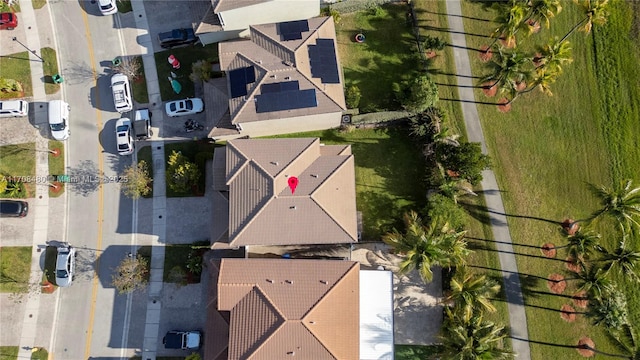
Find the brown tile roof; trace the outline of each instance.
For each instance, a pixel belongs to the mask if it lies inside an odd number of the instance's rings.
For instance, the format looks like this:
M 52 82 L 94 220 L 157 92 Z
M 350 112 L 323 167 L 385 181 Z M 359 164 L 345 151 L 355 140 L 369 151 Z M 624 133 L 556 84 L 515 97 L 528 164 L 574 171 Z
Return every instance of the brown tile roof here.
M 233 259 L 222 259 L 217 280 L 218 311 L 231 311 L 228 340 L 228 359 L 288 359 L 293 355 L 299 359 L 331 359 L 356 360 L 359 356 L 359 266 L 357 262 L 343 261 L 314 260 Z M 219 333 L 209 325 L 208 331 Z M 245 296 L 238 297 L 242 288 Z
M 342 73 L 339 69 L 339 83 L 322 83 L 321 78 L 314 78 L 311 73 L 308 47 L 315 45 L 317 39 L 329 39 L 336 43 L 334 23 L 332 17 L 308 18 L 309 30 L 302 33 L 302 39 L 283 41 L 278 32 L 278 24 L 270 24 L 256 25 L 250 27 L 250 40 L 243 40 L 224 42 L 219 43 L 219 54 L 221 70 L 228 72 L 232 70 L 252 66 L 255 70 L 255 83 L 248 84 L 247 95 L 229 99 L 229 104 L 232 124 L 256 121 L 340 112 L 346 109 L 343 87 L 343 78 Z M 261 94 L 261 85 L 280 82 L 284 81 L 298 81 L 300 90 L 315 89 L 316 93 L 317 106 L 297 109 L 267 112 L 256 112 L 256 96 Z M 339 68 L 339 59 L 336 46 L 335 56 Z
M 358 237 L 355 196 L 355 179 L 354 160 L 348 145 L 322 146 L 318 138 L 298 138 L 294 139 L 235 139 L 227 142 L 226 161 L 226 177 L 229 188 L 229 242 L 231 246 L 342 243 L 356 242 Z M 298 186 L 292 194 L 287 182 L 290 176 L 298 177 Z

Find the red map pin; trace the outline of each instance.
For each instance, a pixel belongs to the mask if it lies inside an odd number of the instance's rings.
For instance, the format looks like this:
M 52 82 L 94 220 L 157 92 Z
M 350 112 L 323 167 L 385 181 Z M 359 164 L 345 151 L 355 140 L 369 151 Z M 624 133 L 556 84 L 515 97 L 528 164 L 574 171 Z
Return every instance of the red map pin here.
M 297 177 L 289 177 L 288 180 L 288 184 L 291 190 L 292 194 L 294 194 L 296 188 L 299 182 Z

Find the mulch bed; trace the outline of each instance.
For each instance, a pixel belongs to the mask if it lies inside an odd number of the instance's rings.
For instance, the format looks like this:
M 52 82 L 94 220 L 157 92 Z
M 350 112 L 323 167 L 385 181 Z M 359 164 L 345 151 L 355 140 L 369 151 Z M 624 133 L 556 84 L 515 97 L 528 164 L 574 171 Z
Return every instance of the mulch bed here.
M 505 113 L 510 111 L 511 109 L 511 104 L 507 98 L 501 98 L 498 102 L 498 110 L 501 112 Z
M 568 236 L 569 235 L 573 235 L 580 229 L 580 225 L 574 220 L 569 218 L 570 219 L 565 219 L 561 224 L 562 228 Z
M 590 349 L 595 349 L 595 344 L 592 339 L 588 337 L 584 337 L 579 340 L 578 344 L 577 349 L 581 356 L 586 357 L 593 357 L 596 353 Z
M 562 319 L 568 322 L 574 322 L 576 318 L 576 314 L 575 309 L 571 306 L 567 304 L 565 304 L 561 307 L 561 311 L 560 315 Z
M 480 49 L 479 57 L 482 62 L 487 62 L 491 60 L 493 56 L 493 53 L 490 49 L 489 51 L 489 46 L 485 45 L 486 46 L 481 46 Z
M 546 243 L 542 245 L 541 250 L 544 256 L 548 258 L 555 258 L 556 256 L 557 251 L 554 244 L 552 243 Z
M 566 288 L 567 284 L 562 275 L 558 274 L 551 274 L 548 279 L 547 284 L 550 291 L 556 294 L 560 294 L 563 293 Z
M 485 96 L 490 97 L 496 96 L 498 88 L 497 85 L 490 86 L 495 82 L 493 82 L 489 81 L 482 84 L 483 87 L 482 90 Z
M 521 91 L 525 90 L 527 87 L 527 86 L 526 82 L 522 81 L 524 82 L 520 82 L 516 83 L 516 90 L 520 92 Z
M 582 290 L 574 294 L 572 298 L 574 305 L 581 308 L 586 308 L 588 305 L 588 299 L 586 291 Z
M 581 265 L 579 264 L 577 260 L 571 257 L 567 257 L 565 260 L 565 267 L 570 271 L 575 273 L 579 273 L 582 269 Z

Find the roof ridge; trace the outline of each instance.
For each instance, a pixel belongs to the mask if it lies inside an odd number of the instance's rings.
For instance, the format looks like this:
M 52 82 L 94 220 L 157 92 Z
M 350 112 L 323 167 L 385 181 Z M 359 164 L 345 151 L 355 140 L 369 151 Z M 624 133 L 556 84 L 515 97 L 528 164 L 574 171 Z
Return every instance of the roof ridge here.
M 303 154 L 311 149 L 315 144 L 320 142 L 320 138 L 318 137 L 314 137 L 312 141 L 293 158 L 292 161 L 282 168 L 282 170 L 275 175 L 274 179 L 281 174 L 291 167 Z M 275 193 L 275 188 L 274 190 L 274 195 Z
M 346 271 L 344 271 L 340 277 L 338 277 L 331 287 L 325 292 L 323 296 L 318 299 L 301 318 L 303 324 L 310 312 L 315 309 L 318 304 L 322 303 L 328 296 L 345 277 L 357 264 L 358 267 L 361 263 L 357 262 L 348 261 L 352 263 Z

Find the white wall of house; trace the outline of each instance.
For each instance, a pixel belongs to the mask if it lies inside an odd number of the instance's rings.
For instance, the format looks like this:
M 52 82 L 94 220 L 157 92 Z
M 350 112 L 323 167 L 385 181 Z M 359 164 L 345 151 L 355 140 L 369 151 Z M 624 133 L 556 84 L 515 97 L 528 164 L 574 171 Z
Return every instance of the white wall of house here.
M 219 16 L 225 30 L 230 30 L 245 29 L 252 25 L 307 19 L 318 16 L 320 11 L 320 0 L 275 0 L 272 1 L 221 12 Z
M 280 134 L 303 132 L 321 130 L 339 127 L 341 123 L 342 112 L 330 113 L 297 117 L 258 121 L 242 123 L 240 136 L 247 135 L 251 137 L 268 136 Z
M 216 43 L 227 40 L 236 39 L 243 36 L 244 32 L 246 34 L 244 36 L 248 36 L 249 32 L 248 30 L 231 30 L 229 31 L 216 31 L 205 33 L 198 34 L 198 36 L 203 45 L 206 45 Z

